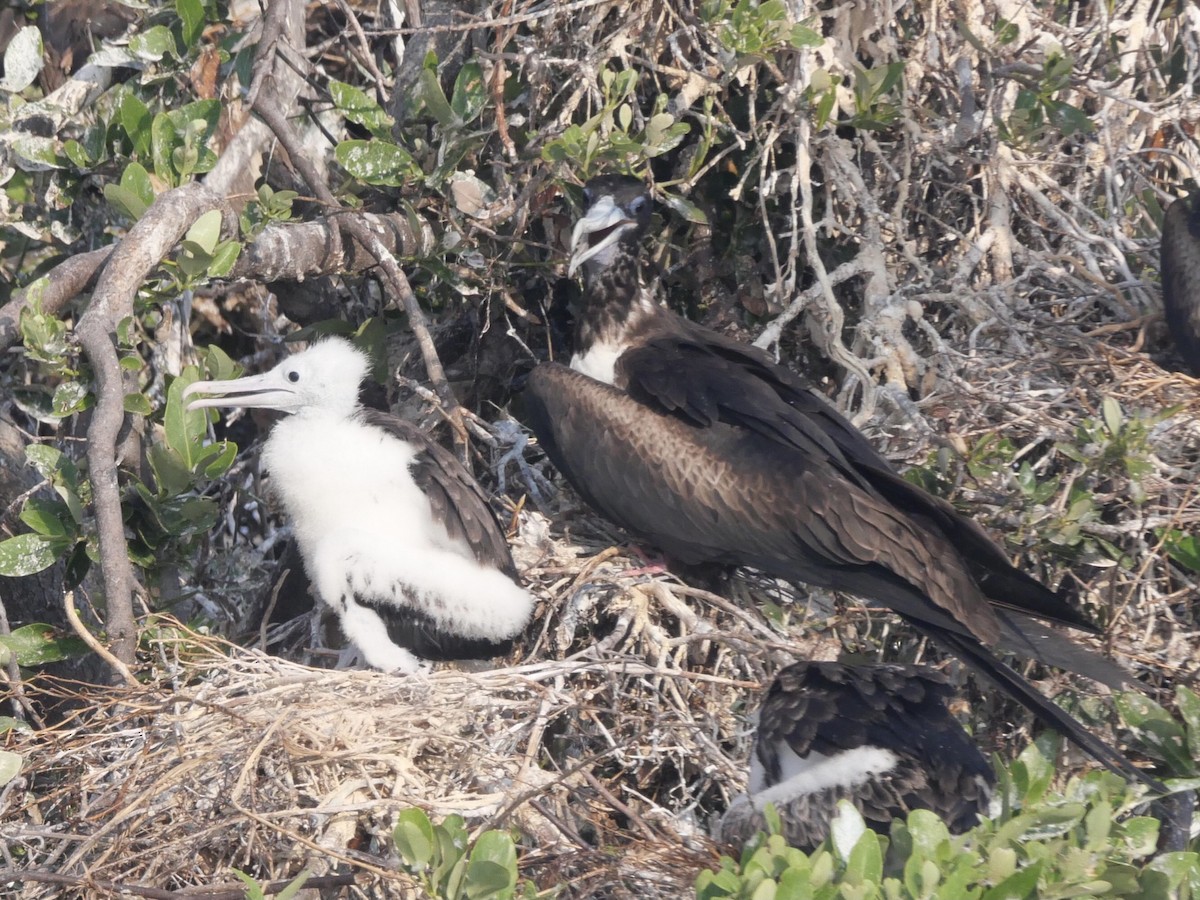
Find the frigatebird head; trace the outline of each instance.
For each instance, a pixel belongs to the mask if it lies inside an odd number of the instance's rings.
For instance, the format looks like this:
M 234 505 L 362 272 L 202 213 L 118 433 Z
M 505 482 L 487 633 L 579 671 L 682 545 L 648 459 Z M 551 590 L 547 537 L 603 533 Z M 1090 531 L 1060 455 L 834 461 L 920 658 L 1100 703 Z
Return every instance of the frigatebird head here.
M 648 227 L 652 210 L 651 198 L 646 184 L 637 178 L 624 175 L 604 175 L 590 179 L 584 186 L 584 215 L 577 223 L 572 234 L 571 251 L 568 274 L 573 275 L 582 264 L 589 263 L 600 268 L 608 268 L 623 250 L 632 246 Z
M 314 344 L 307 349 L 289 357 L 267 372 L 231 380 L 199 381 L 187 387 L 183 396 L 206 395 L 188 402 L 188 410 L 211 407 L 247 407 L 268 408 L 294 414 L 317 411 L 349 416 L 358 408 L 359 385 L 369 370 L 369 357 L 344 338 L 331 337 Z

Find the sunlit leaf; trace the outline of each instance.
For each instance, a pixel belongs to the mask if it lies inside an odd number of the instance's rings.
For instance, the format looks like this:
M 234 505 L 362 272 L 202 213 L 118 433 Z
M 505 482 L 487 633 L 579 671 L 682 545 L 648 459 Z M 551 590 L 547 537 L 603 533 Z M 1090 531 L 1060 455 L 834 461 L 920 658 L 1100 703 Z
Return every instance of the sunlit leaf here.
M 69 548 L 70 544 L 61 540 L 47 537 L 34 533 L 25 533 L 0 541 L 0 575 L 11 577 L 20 577 L 35 574 L 48 568 L 56 562 L 59 556 Z

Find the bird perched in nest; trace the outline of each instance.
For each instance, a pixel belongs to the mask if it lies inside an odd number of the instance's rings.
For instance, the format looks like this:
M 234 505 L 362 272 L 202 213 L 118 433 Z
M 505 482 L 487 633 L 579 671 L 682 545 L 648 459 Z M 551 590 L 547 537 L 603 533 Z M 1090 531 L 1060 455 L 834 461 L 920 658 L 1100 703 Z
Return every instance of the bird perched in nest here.
M 1160 252 L 1161 258 L 1162 295 L 1165 314 L 1171 337 L 1185 363 L 1193 375 L 1200 376 L 1200 191 L 1189 196 L 1177 199 L 1166 210 L 1163 220 Z
M 264 407 L 290 414 L 274 425 L 262 449 L 263 464 L 290 520 L 309 576 L 321 601 L 337 614 L 344 633 L 368 664 L 388 672 L 415 673 L 423 661 L 484 658 L 505 654 L 530 620 L 534 600 L 518 583 L 506 537 L 479 486 L 457 459 L 404 419 L 360 407 L 358 390 L 369 369 L 368 356 L 343 338 L 328 338 L 290 357 L 266 373 L 228 381 L 201 381 L 187 387 L 183 396 L 212 395 L 190 401 L 188 409 L 211 407 Z
M 1002 647 L 1118 687 L 1128 680 L 1123 669 L 1030 616 L 1094 632 L 1096 628 L 1062 598 L 1014 567 L 978 524 L 898 475 L 857 430 L 799 377 L 763 351 L 703 328 L 660 306 L 640 277 L 639 245 L 650 224 L 652 201 L 643 182 L 612 174 L 593 179 L 584 186 L 585 213 L 574 229 L 569 272 L 584 268 L 585 289 L 570 367 L 545 362 L 527 379 L 526 416 L 550 459 L 592 507 L 684 565 L 748 566 L 777 577 L 864 596 L 889 607 L 1107 766 L 1125 775 L 1157 784 L 997 658 L 991 648 Z
M 873 830 L 887 832 L 892 821 L 917 808 L 933 810 L 955 834 L 971 828 L 986 811 L 995 777 L 990 765 L 945 706 L 952 693 L 942 673 L 926 667 L 885 665 L 846 665 L 829 662 L 799 662 L 782 669 L 772 684 L 760 709 L 747 794 L 737 798 L 720 822 L 715 835 L 718 841 L 740 847 L 757 831 L 765 830 L 764 807 L 769 801 L 775 805 L 787 843 L 808 851 L 824 840 L 840 799 L 850 800 Z

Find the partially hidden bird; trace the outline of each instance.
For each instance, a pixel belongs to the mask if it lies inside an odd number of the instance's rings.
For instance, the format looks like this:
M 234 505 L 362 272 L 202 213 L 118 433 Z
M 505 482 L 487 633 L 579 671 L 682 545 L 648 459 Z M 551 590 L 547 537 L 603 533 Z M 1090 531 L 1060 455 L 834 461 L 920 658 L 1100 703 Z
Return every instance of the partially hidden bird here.
M 531 619 L 535 601 L 519 583 L 505 534 L 478 483 L 452 454 L 429 439 L 413 424 L 396 416 L 361 407 L 359 389 L 369 370 L 369 357 L 346 339 L 331 336 L 287 358 L 266 373 L 225 381 L 199 381 L 184 389 L 189 409 L 213 407 L 263 407 L 289 414 L 274 425 L 262 448 L 262 463 L 291 523 L 308 575 L 321 601 L 337 615 L 342 630 L 370 666 L 397 673 L 415 673 L 428 661 L 491 658 L 506 653 Z
M 977 523 L 902 477 L 840 413 L 796 374 L 761 350 L 691 322 L 659 304 L 642 277 L 638 248 L 651 222 L 652 202 L 646 184 L 630 176 L 604 175 L 584 185 L 585 213 L 574 227 L 569 272 L 584 269 L 584 290 L 570 365 L 542 362 L 528 376 L 524 415 L 549 458 L 590 506 L 683 565 L 746 566 L 780 578 L 858 595 L 890 608 L 1104 764 L 1126 776 L 1162 786 L 1042 694 L 994 654 L 1001 647 L 1120 688 L 1130 681 L 1124 669 L 1037 619 L 1095 632 L 1097 628 L 1057 594 L 1017 568 Z
M 1200 378 L 1200 190 L 1171 202 L 1163 217 L 1160 253 L 1163 305 L 1170 336 L 1191 373 Z
M 764 807 L 773 802 L 788 844 L 808 851 L 825 839 L 840 800 L 851 802 L 871 829 L 886 833 L 894 819 L 906 817 L 913 809 L 929 809 L 938 814 L 954 834 L 967 830 L 986 814 L 995 778 L 992 767 L 946 706 L 953 692 L 942 672 L 924 666 L 866 665 L 803 661 L 787 666 L 776 675 L 760 708 L 751 760 L 747 794 L 736 798 L 715 829 L 714 837 L 722 843 L 740 847 L 756 832 L 766 830 Z

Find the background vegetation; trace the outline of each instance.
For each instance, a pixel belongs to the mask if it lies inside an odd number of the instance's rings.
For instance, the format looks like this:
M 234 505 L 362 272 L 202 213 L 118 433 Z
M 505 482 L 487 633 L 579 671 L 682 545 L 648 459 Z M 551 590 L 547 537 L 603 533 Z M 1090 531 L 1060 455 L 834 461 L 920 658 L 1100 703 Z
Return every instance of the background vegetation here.
M 760 344 L 802 372 L 914 478 L 972 512 L 1027 570 L 1073 593 L 1107 629 L 1101 645 L 1162 690 L 1163 713 L 1127 699 L 1115 738 L 1167 775 L 1196 775 L 1184 684 L 1196 674 L 1200 446 L 1195 382 L 1177 373 L 1159 315 L 1157 244 L 1162 211 L 1195 173 L 1200 21 L 1193 5 L 1174 2 L 883 4 L 575 0 L 565 3 L 266 4 L 186 0 L 137 6 L 61 0 L 7 9 L 0 127 L 0 650 L 10 702 L 0 766 L 4 867 L 23 871 L 29 896 L 103 884 L 183 886 L 229 880 L 230 868 L 279 889 L 303 870 L 369 885 L 407 878 L 392 833 L 402 808 L 464 817 L 474 832 L 513 827 L 522 834 L 522 875 L 575 896 L 681 896 L 702 869 L 722 870 L 704 827 L 741 788 L 756 688 L 793 656 L 938 661 L 886 614 L 742 574 L 714 590 L 628 575 L 621 537 L 562 490 L 518 423 L 520 375 L 567 347 L 573 286 L 563 277 L 564 245 L 587 176 L 616 169 L 647 176 L 660 200 L 650 243 L 665 303 L 710 326 Z M 183 413 L 178 396 L 190 380 L 266 368 L 287 352 L 285 340 L 347 332 L 376 353 L 379 401 L 439 431 L 496 494 L 524 576 L 542 601 L 533 633 L 496 673 L 443 672 L 407 685 L 370 673 L 310 672 L 330 658 L 311 649 L 297 562 L 257 472 L 255 446 L 268 420 Z M 1135 819 L 1097 837 L 1100 815 L 1081 798 L 1060 833 L 1129 875 L 1108 893 L 1136 897 L 1153 870 Z M 965 680 L 963 713 L 986 748 L 1009 760 L 1028 742 L 1023 715 Z M 1114 727 L 1113 703 L 1055 672 L 1028 672 L 1098 730 Z M 1048 863 L 994 896 L 1050 896 L 1104 879 L 1082 862 L 1069 876 Z M 1005 878 L 1009 834 L 969 846 L 962 870 Z M 33 677 L 47 673 L 122 686 L 91 690 Z M 889 858 L 867 835 L 855 873 Z M 489 837 L 479 859 L 508 868 L 502 841 Z M 1191 855 L 1162 877 L 1195 887 Z M 1128 807 L 1111 784 L 1099 792 L 1108 812 Z M 1062 776 L 1083 761 L 1057 756 Z

